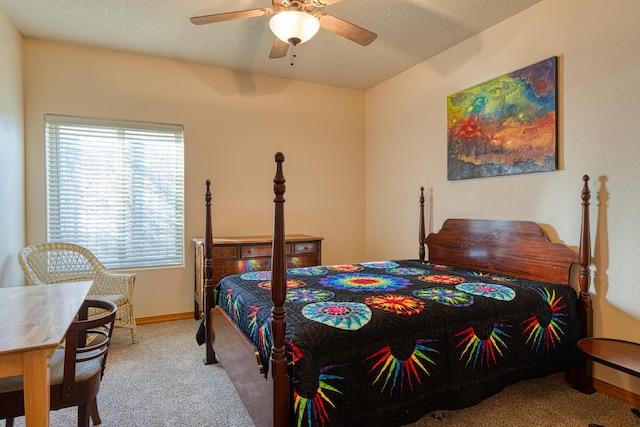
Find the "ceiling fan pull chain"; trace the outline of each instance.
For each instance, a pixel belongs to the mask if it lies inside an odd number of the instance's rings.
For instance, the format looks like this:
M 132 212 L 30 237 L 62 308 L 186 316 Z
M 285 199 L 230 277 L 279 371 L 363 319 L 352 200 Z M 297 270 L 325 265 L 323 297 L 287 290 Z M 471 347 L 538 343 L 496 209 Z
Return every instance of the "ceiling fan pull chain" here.
M 290 65 L 293 66 L 294 66 L 294 58 L 296 58 L 295 50 L 296 46 L 296 44 L 291 44 L 291 61 Z

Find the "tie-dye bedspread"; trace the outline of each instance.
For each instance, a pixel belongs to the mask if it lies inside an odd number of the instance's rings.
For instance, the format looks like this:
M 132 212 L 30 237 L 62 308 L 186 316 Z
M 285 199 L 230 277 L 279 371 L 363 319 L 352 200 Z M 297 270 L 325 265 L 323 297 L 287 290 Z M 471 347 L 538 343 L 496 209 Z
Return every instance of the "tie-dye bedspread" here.
M 580 328 L 576 313 L 576 292 L 569 286 L 548 284 L 449 266 L 405 260 L 287 269 L 287 318 L 286 339 L 292 379 L 292 425 L 306 426 L 399 425 L 414 421 L 432 410 L 461 408 L 475 404 L 513 382 L 569 369 L 575 364 Z M 270 325 L 270 272 L 250 272 L 224 278 L 219 285 L 219 303 L 260 351 L 266 371 L 271 343 Z

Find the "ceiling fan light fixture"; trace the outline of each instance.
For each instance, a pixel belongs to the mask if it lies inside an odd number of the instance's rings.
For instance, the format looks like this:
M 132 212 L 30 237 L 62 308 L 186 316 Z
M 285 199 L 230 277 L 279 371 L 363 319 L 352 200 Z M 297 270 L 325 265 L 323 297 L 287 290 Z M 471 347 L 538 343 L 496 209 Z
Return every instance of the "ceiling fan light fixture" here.
M 310 39 L 318 32 L 320 25 L 318 19 L 308 13 L 297 11 L 284 11 L 276 14 L 271 18 L 269 24 L 270 28 L 277 38 L 285 42 L 295 45 L 306 42 Z

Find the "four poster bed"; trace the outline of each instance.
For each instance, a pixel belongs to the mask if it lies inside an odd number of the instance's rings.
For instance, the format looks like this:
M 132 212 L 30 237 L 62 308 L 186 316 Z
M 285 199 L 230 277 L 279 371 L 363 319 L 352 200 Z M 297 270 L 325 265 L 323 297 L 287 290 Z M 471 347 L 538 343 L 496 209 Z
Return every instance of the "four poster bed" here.
M 415 421 L 432 410 L 471 406 L 517 381 L 564 371 L 577 390 L 592 392 L 591 366 L 579 354 L 576 344 L 580 338 L 591 335 L 591 303 L 588 291 L 590 254 L 588 206 L 590 195 L 585 175 L 582 193 L 582 225 L 579 255 L 563 244 L 550 242 L 538 225 L 533 222 L 448 219 L 439 232 L 425 236 L 423 193 L 420 198 L 419 259 L 286 269 L 284 218 L 285 180 L 282 171 L 283 155 L 277 152 L 274 183 L 275 209 L 271 272 L 252 272 L 226 277 L 215 287 L 212 281 L 211 195 L 208 181 L 205 199 L 204 289 L 205 301 L 206 363 L 221 362 L 237 390 L 256 426 L 402 425 Z M 571 265 L 580 263 L 578 293 L 569 284 Z

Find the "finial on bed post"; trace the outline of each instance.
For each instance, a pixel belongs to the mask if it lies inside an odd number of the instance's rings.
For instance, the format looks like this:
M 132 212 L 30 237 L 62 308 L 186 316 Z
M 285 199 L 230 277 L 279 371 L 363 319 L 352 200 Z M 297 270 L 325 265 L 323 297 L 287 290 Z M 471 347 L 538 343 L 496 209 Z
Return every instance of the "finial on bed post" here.
M 420 200 L 420 213 L 419 236 L 419 259 L 424 262 L 426 253 L 425 248 L 425 221 L 424 206 L 425 202 L 424 191 L 424 187 L 420 187 L 420 193 L 421 191 Z
M 276 172 L 273 180 L 274 202 L 274 225 L 272 249 L 271 284 L 271 295 L 273 303 L 271 324 L 273 341 L 271 356 L 271 374 L 273 381 L 273 426 L 289 426 L 289 389 L 290 383 L 284 342 L 286 327 L 286 310 L 284 306 L 286 295 L 286 261 L 284 215 L 284 194 L 286 190 L 286 181 L 282 172 L 282 165 L 285 156 L 279 152 L 275 154 Z
M 593 313 L 591 296 L 589 292 L 590 280 L 591 249 L 589 211 L 590 191 L 588 186 L 589 176 L 584 174 L 583 179 L 584 184 L 581 192 L 582 206 L 582 214 L 580 244 L 578 257 L 580 266 L 579 277 L 579 286 L 580 290 L 577 305 L 578 315 L 582 328 L 582 338 L 591 337 L 593 332 Z M 582 355 L 575 370 L 574 383 L 573 387 L 581 392 L 590 394 L 596 391 L 593 386 L 592 367 L 592 362 Z
M 204 253 L 203 268 L 204 272 L 203 289 L 204 294 L 205 338 L 206 349 L 205 358 L 205 364 L 210 364 L 215 363 L 215 354 L 213 348 L 212 338 L 210 332 L 212 331 L 210 319 L 211 315 L 211 311 L 214 307 L 213 261 L 213 254 L 212 247 L 213 243 L 211 219 L 211 200 L 212 200 L 210 188 L 211 181 L 206 179 L 205 206 Z

